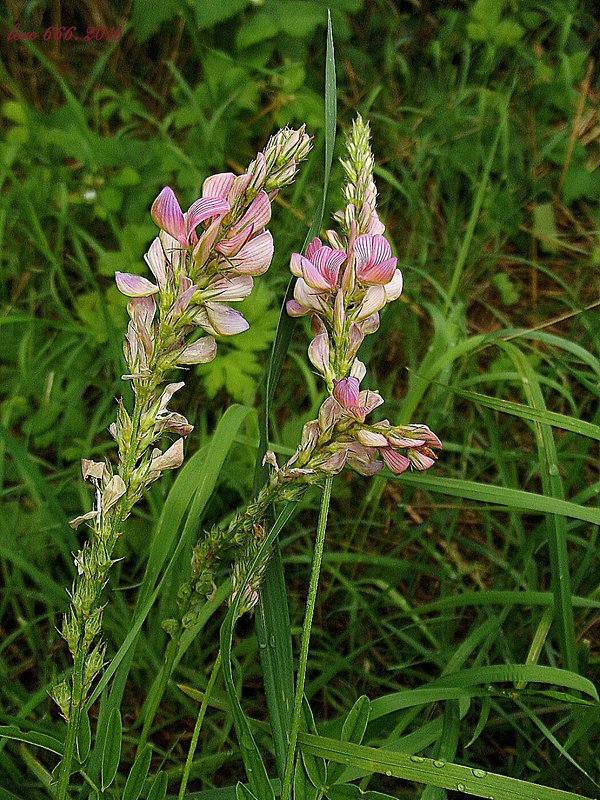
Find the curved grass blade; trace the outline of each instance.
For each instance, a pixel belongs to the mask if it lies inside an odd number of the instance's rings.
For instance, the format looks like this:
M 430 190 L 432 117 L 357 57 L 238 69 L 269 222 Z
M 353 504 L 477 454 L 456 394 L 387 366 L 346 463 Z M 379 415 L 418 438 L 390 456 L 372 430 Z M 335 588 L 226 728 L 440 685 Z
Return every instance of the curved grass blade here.
M 448 385 L 443 385 L 445 389 L 458 396 L 469 401 L 503 413 L 519 417 L 530 421 L 555 427 L 600 441 L 600 426 L 571 416 L 562 414 L 537 407 L 530 406 L 466 390 L 462 390 Z
M 555 600 L 555 620 L 557 625 L 559 646 L 563 662 L 567 668 L 575 672 L 578 670 L 574 616 L 571 598 L 571 582 L 567 544 L 567 532 L 565 518 L 559 515 L 547 515 L 548 541 L 552 579 L 552 587 Z M 543 490 L 547 496 L 560 501 L 564 500 L 564 489 L 559 469 L 556 448 L 551 427 L 536 421 L 535 427 L 540 465 L 540 474 Z M 523 391 L 531 406 L 542 412 L 546 411 L 545 402 L 536 373 L 523 353 L 514 344 L 500 341 L 499 346 L 508 354 L 522 377 Z
M 475 768 L 467 767 L 453 763 L 400 753 L 382 748 L 375 748 L 339 741 L 302 732 L 299 737 L 299 743 L 302 750 L 329 760 L 359 768 L 370 774 L 378 773 L 475 796 L 500 800 L 581 800 L 582 795 L 520 780 Z
M 404 473 L 396 479 L 406 485 L 425 488 L 429 491 L 499 506 L 508 507 L 512 509 L 539 513 L 560 515 L 600 525 L 600 510 L 557 498 L 510 488 L 459 479 L 430 476 L 424 473 Z

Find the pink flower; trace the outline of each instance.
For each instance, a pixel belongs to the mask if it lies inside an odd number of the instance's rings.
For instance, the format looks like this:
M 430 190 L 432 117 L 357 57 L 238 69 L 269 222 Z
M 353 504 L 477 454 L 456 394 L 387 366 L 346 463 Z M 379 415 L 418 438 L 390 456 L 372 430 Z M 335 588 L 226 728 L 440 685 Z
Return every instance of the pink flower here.
M 164 187 L 153 203 L 151 210 L 151 216 L 158 226 L 185 247 L 194 246 L 198 240 L 195 228 L 201 223 L 212 217 L 226 214 L 229 210 L 229 204 L 225 199 L 217 197 L 204 197 L 196 200 L 184 214 L 171 187 Z
M 368 284 L 388 284 L 396 272 L 397 257 L 392 257 L 390 245 L 383 235 L 362 234 L 356 238 L 354 246 L 356 277 L 360 282 Z

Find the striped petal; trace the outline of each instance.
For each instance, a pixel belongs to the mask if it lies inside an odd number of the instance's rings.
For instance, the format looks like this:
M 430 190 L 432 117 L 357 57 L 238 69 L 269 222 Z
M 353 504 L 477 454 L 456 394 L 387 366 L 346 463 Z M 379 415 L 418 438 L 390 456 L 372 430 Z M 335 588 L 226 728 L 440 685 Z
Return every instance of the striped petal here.
M 249 329 L 249 324 L 240 312 L 222 303 L 214 302 L 210 302 L 206 304 L 206 312 L 211 326 L 218 335 L 228 336 L 237 334 Z
M 248 275 L 262 275 L 268 270 L 273 256 L 274 248 L 273 239 L 270 232 L 266 231 L 253 237 L 241 248 L 237 254 L 229 259 L 229 264 L 239 272 Z
M 208 197 L 227 198 L 232 185 L 235 179 L 235 175 L 229 172 L 215 174 L 209 177 L 204 182 L 202 188 L 202 197 Z
M 253 286 L 253 280 L 251 276 L 247 275 L 240 275 L 229 278 L 227 277 L 220 278 L 211 283 L 202 293 L 203 298 L 220 302 L 224 301 L 231 302 L 241 301 L 251 293 Z
M 187 231 L 183 213 L 174 193 L 170 187 L 164 187 L 155 200 L 151 208 L 151 215 L 156 224 L 182 244 L 187 244 Z
M 159 292 L 159 287 L 152 283 L 147 279 L 142 276 L 128 273 L 115 272 L 115 280 L 118 288 L 121 293 L 129 297 L 146 297 Z
M 200 223 L 211 217 L 226 214 L 229 210 L 229 204 L 225 199 L 216 197 L 204 197 L 195 201 L 190 207 L 186 215 L 187 232 L 191 232 Z
M 406 470 L 410 465 L 411 463 L 407 457 L 389 447 L 380 448 L 380 453 L 386 464 L 394 474 L 400 474 Z
M 212 336 L 205 336 L 197 340 L 185 348 L 177 359 L 177 364 L 184 365 L 191 365 L 201 363 L 207 363 L 213 360 L 216 356 L 217 346 L 215 340 Z

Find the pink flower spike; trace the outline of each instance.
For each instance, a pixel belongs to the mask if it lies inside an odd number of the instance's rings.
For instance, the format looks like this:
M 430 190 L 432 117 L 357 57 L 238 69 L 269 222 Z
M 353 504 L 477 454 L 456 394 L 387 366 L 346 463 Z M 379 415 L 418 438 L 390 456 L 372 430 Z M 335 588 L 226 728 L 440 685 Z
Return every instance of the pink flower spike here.
M 240 333 L 248 329 L 249 325 L 241 313 L 226 305 L 216 302 L 208 302 L 206 305 L 206 312 L 211 326 L 218 335 L 228 336 Z
M 333 395 L 343 408 L 347 410 L 351 410 L 357 407 L 359 395 L 359 382 L 357 378 L 352 376 L 345 377 L 338 381 L 334 380 L 334 386 Z
M 128 273 L 115 272 L 115 280 L 118 288 L 121 293 L 129 297 L 146 297 L 159 292 L 159 287 L 152 283 L 147 279 L 142 276 Z
M 151 215 L 156 224 L 183 245 L 187 245 L 187 231 L 183 213 L 174 193 L 170 187 L 164 187 L 153 203 L 151 210 Z
M 238 272 L 247 275 L 262 275 L 267 271 L 271 263 L 274 251 L 274 247 L 272 235 L 268 230 L 251 238 L 239 251 L 236 255 L 231 257 L 229 262 L 233 268 Z
M 387 465 L 394 474 L 398 475 L 405 471 L 410 465 L 410 460 L 405 456 L 396 451 L 390 447 L 380 447 L 380 453 Z
M 185 348 L 177 359 L 177 364 L 182 365 L 190 365 L 202 363 L 207 363 L 213 360 L 216 356 L 217 346 L 215 340 L 212 336 L 205 336 L 197 340 Z
M 202 197 L 214 197 L 227 199 L 230 190 L 235 179 L 235 175 L 230 172 L 216 174 L 207 178 L 203 183 L 202 192 Z

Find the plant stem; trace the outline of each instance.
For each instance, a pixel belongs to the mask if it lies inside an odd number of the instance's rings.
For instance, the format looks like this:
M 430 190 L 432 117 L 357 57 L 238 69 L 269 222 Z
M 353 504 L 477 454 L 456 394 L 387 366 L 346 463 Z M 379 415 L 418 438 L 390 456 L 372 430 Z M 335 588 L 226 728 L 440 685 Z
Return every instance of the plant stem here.
M 202 726 L 206 711 L 221 665 L 221 651 L 219 650 L 213 666 L 196 721 L 183 773 L 178 796 L 178 800 L 184 800 L 187 785 L 193 761 Z
M 333 476 L 327 476 L 325 483 L 321 503 L 319 519 L 311 572 L 302 636 L 293 712 L 283 785 L 281 796 L 281 800 L 290 800 L 296 747 L 299 730 L 307 668 L 310 637 L 323 555 L 328 513 L 330 504 L 333 480 Z

